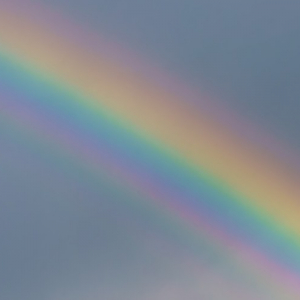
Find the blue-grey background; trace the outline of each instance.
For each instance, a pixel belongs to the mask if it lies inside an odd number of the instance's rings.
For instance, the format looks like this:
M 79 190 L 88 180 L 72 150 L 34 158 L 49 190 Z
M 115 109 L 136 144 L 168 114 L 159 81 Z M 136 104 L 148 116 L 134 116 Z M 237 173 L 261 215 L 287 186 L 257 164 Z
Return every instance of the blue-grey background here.
M 43 148 L 27 146 L 26 137 L 18 136 L 18 131 L 0 121 L 0 231 L 1 237 L 0 260 L 0 299 L 11 300 L 130 300 L 241 300 L 241 296 L 231 296 L 232 287 L 223 283 L 218 264 L 203 253 L 194 259 L 172 239 L 166 240 L 146 212 L 121 204 L 125 197 L 133 197 L 120 192 L 104 178 L 95 184 L 86 171 L 77 166 L 62 164 Z M 157 62 L 168 71 L 181 77 L 192 85 L 212 91 L 223 101 L 244 116 L 287 143 L 300 153 L 300 84 L 300 60 L 299 55 L 300 37 L 300 2 L 296 0 L 183 0 L 38 0 L 46 3 L 95 31 L 125 43 L 151 60 Z M 284 299 L 253 286 L 251 299 Z
M 296 0 L 184 0 L 74 0 L 40 0 L 60 9 L 73 18 L 97 31 L 124 42 L 160 64 L 171 72 L 174 72 L 192 84 L 209 89 L 218 94 L 220 100 L 229 102 L 233 109 L 237 109 L 248 118 L 263 125 L 269 131 L 291 144 L 300 151 L 300 137 L 299 133 L 300 123 L 300 60 L 299 56 L 300 44 L 300 3 Z

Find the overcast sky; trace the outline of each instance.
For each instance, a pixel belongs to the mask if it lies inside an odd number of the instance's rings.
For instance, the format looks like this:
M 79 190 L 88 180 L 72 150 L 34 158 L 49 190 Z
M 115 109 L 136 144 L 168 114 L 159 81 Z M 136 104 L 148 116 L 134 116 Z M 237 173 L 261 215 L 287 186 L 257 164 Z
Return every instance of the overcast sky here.
M 90 26 L 94 30 L 123 42 L 152 60 L 158 62 L 166 69 L 180 76 L 190 83 L 213 92 L 219 95 L 219 101 L 227 101 L 231 107 L 255 122 L 261 123 L 263 128 L 294 146 L 300 153 L 300 135 L 298 134 L 300 126 L 300 61 L 299 57 L 300 45 L 300 3 L 296 0 L 184 0 L 57 0 L 40 0 L 58 8 L 83 24 Z
M 158 234 L 154 225 L 138 210 L 121 204 L 124 197 L 131 197 L 108 182 L 105 176 L 95 184 L 86 171 L 72 165 L 63 166 L 46 151 L 24 146 L 24 141 L 5 122 L 0 122 L 0 197 L 1 201 L 0 220 L 1 233 L 0 268 L 0 298 L 4 300 L 211 300 L 241 300 L 239 290 L 232 294 L 236 287 L 226 285 L 217 266 L 207 264 L 211 258 L 205 251 L 198 257 L 192 257 L 174 240 L 165 240 L 166 234 Z M 209 90 L 218 95 L 219 101 L 224 101 L 237 111 L 293 147 L 300 153 L 300 17 L 300 4 L 299 0 L 115 0 L 39 0 L 59 9 L 79 22 L 100 33 L 122 42 L 193 85 Z M 248 300 L 257 300 L 258 294 L 263 300 L 276 299 L 275 295 L 253 288 Z
M 1 242 L 0 263 L 0 298 L 7 300 L 194 300 L 242 300 L 255 300 L 262 296 L 264 300 L 283 300 L 280 296 L 272 294 L 267 286 L 246 274 L 242 275 L 228 259 L 226 255 L 219 255 L 200 235 L 194 247 L 182 235 L 184 231 L 174 232 L 172 222 L 165 225 L 159 221 L 160 215 L 155 214 L 143 205 L 139 206 L 144 200 L 111 182 L 105 174 L 98 173 L 96 177 L 87 169 L 72 162 L 65 154 L 49 150 L 48 146 L 38 141 L 28 142 L 32 137 L 0 119 L 0 206 L 0 238 Z M 162 219 L 168 218 L 163 214 Z

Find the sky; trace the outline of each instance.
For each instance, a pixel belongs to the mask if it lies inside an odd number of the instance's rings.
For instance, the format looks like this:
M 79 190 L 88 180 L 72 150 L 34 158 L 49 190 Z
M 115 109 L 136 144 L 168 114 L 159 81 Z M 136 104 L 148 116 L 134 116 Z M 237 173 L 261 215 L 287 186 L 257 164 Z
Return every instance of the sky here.
M 300 5 L 298 0 L 276 0 L 271 2 L 266 0 L 224 0 L 151 0 L 103 0 L 99 1 L 85 0 L 70 1 L 66 0 L 39 0 L 47 3 L 96 31 L 122 42 L 151 60 L 159 63 L 165 69 L 201 89 L 211 91 L 219 101 L 223 101 L 231 107 L 240 111 L 241 115 L 256 122 L 274 135 L 285 141 L 300 152 L 300 139 L 298 133 L 300 122 L 299 114 L 300 110 L 299 98 L 300 94 L 299 82 L 300 78 L 299 42 L 300 26 L 299 16 Z
M 231 300 L 239 299 L 252 300 L 284 300 L 248 278 L 245 285 L 252 287 L 252 294 L 246 297 L 240 284 L 233 286 L 228 285 L 216 259 L 205 247 L 200 245 L 201 255 L 192 253 L 165 229 L 168 235 L 148 216 L 149 212 L 124 204 L 123 199 L 142 196 L 133 194 L 111 183 L 104 171 L 97 183 L 85 167 L 74 165 L 59 153 L 53 153 L 38 142 L 34 147 L 26 144 L 15 128 L 0 120 L 0 197 L 1 201 L 0 222 L 1 249 L 0 254 L 0 298 L 7 300 L 131 300 Z M 44 3 L 93 31 L 122 43 L 148 60 L 156 63 L 163 69 L 191 85 L 212 94 L 221 103 L 238 112 L 242 118 L 248 119 L 269 134 L 282 141 L 296 153 L 300 154 L 300 54 L 300 4 L 298 0 L 226 0 L 34 0 Z

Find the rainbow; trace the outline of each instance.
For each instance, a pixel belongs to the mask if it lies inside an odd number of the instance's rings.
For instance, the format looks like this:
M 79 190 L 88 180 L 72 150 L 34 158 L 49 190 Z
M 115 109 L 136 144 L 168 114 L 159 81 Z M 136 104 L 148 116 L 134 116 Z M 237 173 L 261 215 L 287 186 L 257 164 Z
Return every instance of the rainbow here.
M 123 51 L 119 45 L 103 41 L 63 18 L 58 14 L 40 7 L 8 3 L 1 1 L 0 9 L 0 116 L 6 123 L 27 135 L 31 135 L 40 140 L 53 151 L 63 152 L 75 162 L 88 168 L 96 175 L 105 172 L 111 179 L 132 192 L 141 195 L 145 202 L 136 204 L 154 210 L 179 231 L 183 230 L 187 240 L 196 247 L 198 240 L 205 240 L 213 252 L 226 258 L 235 269 L 230 280 L 235 281 L 240 273 L 249 274 L 270 288 L 279 299 L 293 299 L 300 296 L 300 189 L 297 181 L 299 177 L 298 171 L 283 162 L 273 148 L 282 147 L 274 141 L 269 141 L 267 146 L 260 141 L 241 134 L 246 125 L 232 114 L 211 105 L 205 99 L 201 105 L 194 101 L 200 95 L 172 79 L 128 53 L 120 55 Z

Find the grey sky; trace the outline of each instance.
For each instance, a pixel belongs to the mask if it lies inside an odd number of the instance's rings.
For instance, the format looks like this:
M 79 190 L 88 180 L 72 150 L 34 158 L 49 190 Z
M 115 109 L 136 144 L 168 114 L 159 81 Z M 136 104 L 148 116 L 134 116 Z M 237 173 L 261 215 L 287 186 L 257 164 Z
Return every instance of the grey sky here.
M 126 200 L 129 196 L 131 203 L 142 201 L 110 182 L 106 176 L 99 173 L 96 181 L 89 171 L 81 166 L 75 165 L 62 153 L 47 150 L 49 146 L 36 141 L 30 142 L 30 136 L 0 120 L 0 197 L 1 201 L 0 220 L 1 251 L 0 256 L 0 298 L 8 300 L 95 300 L 184 300 L 188 299 L 239 300 L 242 293 L 246 297 L 242 300 L 253 300 L 260 296 L 267 300 L 276 299 L 276 295 L 270 294 L 267 288 L 249 277 L 240 277 L 228 284 L 227 261 L 207 251 L 207 246 L 200 240 L 196 252 L 188 251 L 189 246 L 171 234 L 168 228 L 158 224 L 146 207 L 135 205 L 128 205 Z M 248 299 L 243 290 L 250 291 Z
M 158 234 L 157 229 L 145 213 L 122 204 L 124 197 L 130 197 L 109 182 L 105 176 L 95 184 L 87 171 L 72 165 L 62 165 L 46 151 L 33 147 L 26 147 L 26 137 L 17 136 L 4 122 L 0 122 L 0 197 L 1 201 L 0 218 L 1 238 L 0 267 L 0 299 L 13 300 L 198 300 L 242 300 L 239 290 L 224 283 L 220 269 L 207 264 L 209 256 L 190 257 L 175 240 L 164 240 L 165 233 Z M 134 0 L 35 0 L 47 3 L 75 19 L 99 32 L 124 43 L 160 64 L 164 68 L 182 77 L 189 83 L 214 92 L 234 109 L 294 146 L 300 154 L 300 57 L 300 4 L 299 0 Z M 243 300 L 275 299 L 277 297 L 254 285 L 253 294 Z
M 211 91 L 219 96 L 220 101 L 227 101 L 229 105 L 254 122 L 261 123 L 263 128 L 294 146 L 300 153 L 300 139 L 298 134 L 300 126 L 300 61 L 299 57 L 300 47 L 300 3 L 296 0 L 226 0 L 111 0 L 40 0 L 60 9 L 78 21 L 91 27 L 95 30 L 121 41 L 155 61 L 159 61 L 163 67 L 185 79 L 189 83 Z

